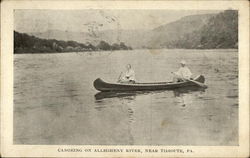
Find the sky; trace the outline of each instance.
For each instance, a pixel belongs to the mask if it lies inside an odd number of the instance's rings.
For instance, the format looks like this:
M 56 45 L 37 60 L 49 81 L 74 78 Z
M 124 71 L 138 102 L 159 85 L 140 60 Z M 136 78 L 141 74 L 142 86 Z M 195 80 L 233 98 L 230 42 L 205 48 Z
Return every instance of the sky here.
M 215 10 L 163 10 L 95 10 L 91 9 L 87 10 L 37 10 L 19 9 L 14 11 L 14 30 L 25 33 L 34 32 L 44 32 L 48 30 L 60 30 L 65 31 L 84 32 L 88 32 L 92 30 L 105 30 L 116 29 L 133 30 L 140 29 L 147 30 L 152 29 L 157 27 L 177 20 L 185 16 L 198 14 L 202 14 L 217 13 L 221 11 Z

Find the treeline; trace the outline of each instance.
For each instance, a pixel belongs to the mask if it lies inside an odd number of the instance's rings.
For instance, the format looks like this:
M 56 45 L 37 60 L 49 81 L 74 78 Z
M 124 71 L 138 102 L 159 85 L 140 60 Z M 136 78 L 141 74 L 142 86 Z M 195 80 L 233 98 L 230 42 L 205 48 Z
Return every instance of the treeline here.
M 186 34 L 177 40 L 168 42 L 166 45 L 170 48 L 176 48 L 197 49 L 206 49 L 227 48 L 238 48 L 238 11 L 234 10 L 227 10 L 225 11 L 220 13 L 210 18 L 207 24 L 206 24 L 200 29 L 188 34 Z
M 99 44 L 95 46 L 90 43 L 86 44 L 80 43 L 73 41 L 66 41 L 51 39 L 44 39 L 38 38 L 34 36 L 31 36 L 25 33 L 20 33 L 16 31 L 14 31 L 14 53 L 43 53 L 64 52 L 77 52 L 92 51 L 96 51 L 100 50 L 104 51 L 111 50 L 131 50 L 132 48 L 128 46 L 126 46 L 124 42 L 118 43 L 120 44 L 115 43 L 111 45 L 108 43 L 104 41 L 100 41 L 100 43 Z

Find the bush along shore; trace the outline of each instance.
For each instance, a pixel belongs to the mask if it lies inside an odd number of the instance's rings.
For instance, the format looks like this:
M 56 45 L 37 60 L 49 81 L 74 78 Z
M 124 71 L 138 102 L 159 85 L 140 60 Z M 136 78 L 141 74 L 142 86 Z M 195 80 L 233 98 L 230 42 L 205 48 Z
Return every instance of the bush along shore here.
M 31 36 L 25 33 L 20 33 L 16 31 L 14 31 L 14 52 L 15 54 L 28 53 L 56 53 L 71 52 L 75 52 L 96 51 L 101 51 L 122 50 L 132 50 L 131 46 L 127 46 L 124 42 L 116 43 L 115 43 L 111 45 L 105 41 L 101 41 L 95 46 L 90 43 L 86 44 L 81 43 L 74 41 L 65 41 L 53 39 L 44 39 L 38 38 L 34 36 Z

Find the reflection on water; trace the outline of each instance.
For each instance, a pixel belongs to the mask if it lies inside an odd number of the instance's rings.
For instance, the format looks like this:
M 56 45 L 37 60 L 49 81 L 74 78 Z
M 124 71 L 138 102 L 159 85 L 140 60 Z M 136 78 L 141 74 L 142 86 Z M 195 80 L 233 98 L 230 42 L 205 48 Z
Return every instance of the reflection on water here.
M 97 101 L 100 100 L 107 98 L 115 98 L 113 97 L 121 98 L 125 98 L 129 99 L 129 96 L 134 96 L 138 93 L 134 92 L 99 92 L 95 94 L 95 98 Z
M 130 122 L 133 122 L 134 120 L 133 114 L 135 110 L 136 106 L 135 105 L 136 96 L 140 96 L 142 97 L 146 95 L 158 94 L 162 93 L 163 94 L 166 92 L 163 90 L 159 91 L 135 91 L 115 92 L 99 92 L 94 95 L 96 101 L 95 108 L 99 111 L 100 111 L 105 108 L 108 103 L 113 101 L 113 98 L 117 98 L 118 99 L 126 105 L 128 106 L 127 113 L 128 111 L 128 115 Z M 168 90 L 168 91 L 172 91 L 177 104 L 183 106 L 181 107 L 185 107 L 187 104 L 191 104 L 192 103 L 192 99 L 196 99 L 192 92 L 195 92 L 201 95 L 204 91 L 205 93 L 205 89 L 201 87 L 193 86 L 195 87 L 188 87 L 180 88 L 172 90 Z M 167 95 L 164 97 L 167 98 Z M 161 99 L 164 98 L 163 96 Z
M 162 94 L 164 95 L 166 91 L 129 91 L 125 92 L 99 92 L 94 95 L 96 101 L 95 108 L 96 110 L 101 111 L 107 108 L 108 102 L 112 102 L 114 99 L 118 99 L 126 108 L 126 114 L 129 120 L 128 125 L 128 143 L 129 145 L 133 145 L 135 144 L 133 134 L 133 128 L 134 124 L 136 121 L 136 99 L 138 96 L 147 98 L 145 97 L 147 96 L 157 94 Z M 189 104 L 192 104 L 192 99 L 196 99 L 193 92 L 195 92 L 198 94 L 203 95 L 201 94 L 205 92 L 205 89 L 200 87 L 189 87 L 185 88 L 180 88 L 173 90 L 168 90 L 173 92 L 177 105 L 184 107 Z M 158 99 L 162 100 L 163 96 Z M 211 116 L 209 116 L 210 121 L 211 120 Z M 166 122 L 165 120 L 163 124 L 167 123 Z M 165 98 L 168 98 L 166 94 Z
M 134 120 L 133 114 L 135 110 L 136 106 L 135 105 L 136 96 L 141 96 L 153 94 L 165 93 L 166 92 L 162 90 L 160 91 L 136 91 L 116 92 L 99 92 L 94 95 L 96 101 L 95 108 L 99 111 L 100 111 L 105 108 L 109 101 L 112 102 L 112 99 L 115 98 L 119 99 L 121 101 L 126 105 L 128 106 L 128 114 L 130 122 L 133 122 Z M 204 91 L 205 93 L 205 89 L 201 87 L 193 86 L 195 87 L 188 87 L 180 88 L 173 90 L 169 90 L 167 91 L 172 91 L 176 100 L 176 104 L 177 103 L 183 107 L 184 107 L 188 104 L 190 104 L 192 103 L 192 99 L 197 99 L 192 97 L 194 97 L 192 92 L 195 92 L 201 95 Z
M 205 92 L 205 89 L 200 87 L 191 87 L 187 88 L 181 88 L 174 90 L 173 91 L 174 95 L 177 100 L 177 103 L 183 107 L 185 107 L 187 105 L 192 103 L 192 99 L 194 99 L 196 98 L 193 98 L 192 93 L 193 92 L 199 92 L 199 94 L 203 94 L 201 93 Z M 190 94 L 191 92 L 191 95 L 186 95 L 189 94 Z
M 142 94 L 146 94 L 146 92 L 142 93 L 143 92 L 98 92 L 95 96 L 96 101 L 95 108 L 96 109 L 100 111 L 107 106 L 104 105 L 107 105 L 107 102 L 112 101 L 112 98 L 118 98 L 120 102 L 128 107 L 127 111 L 130 122 L 133 122 L 134 120 L 133 114 L 135 110 L 136 106 L 135 106 L 134 102 L 136 99 L 136 95 Z M 109 99 L 111 100 L 108 100 Z
M 134 113 L 136 112 L 136 107 L 135 102 L 137 94 L 138 95 L 145 95 L 150 92 L 134 92 L 130 91 L 132 92 L 99 92 L 94 96 L 96 101 L 95 108 L 96 110 L 101 111 L 105 109 L 108 102 L 112 102 L 112 99 L 115 98 L 119 99 L 119 103 L 120 101 L 125 107 L 126 114 L 129 120 L 127 126 L 128 124 L 128 145 L 134 145 L 134 138 L 132 132 L 133 124 L 136 120 Z
M 159 54 L 153 54 L 148 50 L 133 50 L 131 51 L 99 52 L 85 53 L 39 54 L 14 54 L 14 123 L 13 140 L 14 144 L 55 145 L 65 144 L 70 145 L 238 145 L 238 64 L 237 51 L 219 50 L 158 50 Z M 158 82 L 171 80 L 170 72 L 178 69 L 178 62 L 182 59 L 188 61 L 190 68 L 195 75 L 204 74 L 209 89 L 204 90 L 197 88 L 179 89 L 167 91 L 109 93 L 97 92 L 93 86 L 93 81 L 100 77 L 109 83 L 115 80 L 129 60 L 136 72 L 138 82 Z

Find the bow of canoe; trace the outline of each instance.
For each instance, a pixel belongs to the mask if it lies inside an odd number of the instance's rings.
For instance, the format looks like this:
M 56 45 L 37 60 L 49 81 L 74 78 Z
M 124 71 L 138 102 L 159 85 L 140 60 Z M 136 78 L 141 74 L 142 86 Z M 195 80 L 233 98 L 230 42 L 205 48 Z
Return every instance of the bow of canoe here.
M 190 86 L 196 86 L 198 85 L 193 82 L 189 81 L 179 82 L 164 82 L 146 83 L 136 83 L 132 84 L 116 83 L 108 83 L 99 78 L 95 80 L 93 84 L 96 89 L 103 92 L 106 91 L 142 91 L 163 90 L 172 89 Z M 198 82 L 203 83 L 205 82 L 205 79 L 203 75 L 198 75 L 194 80 Z

